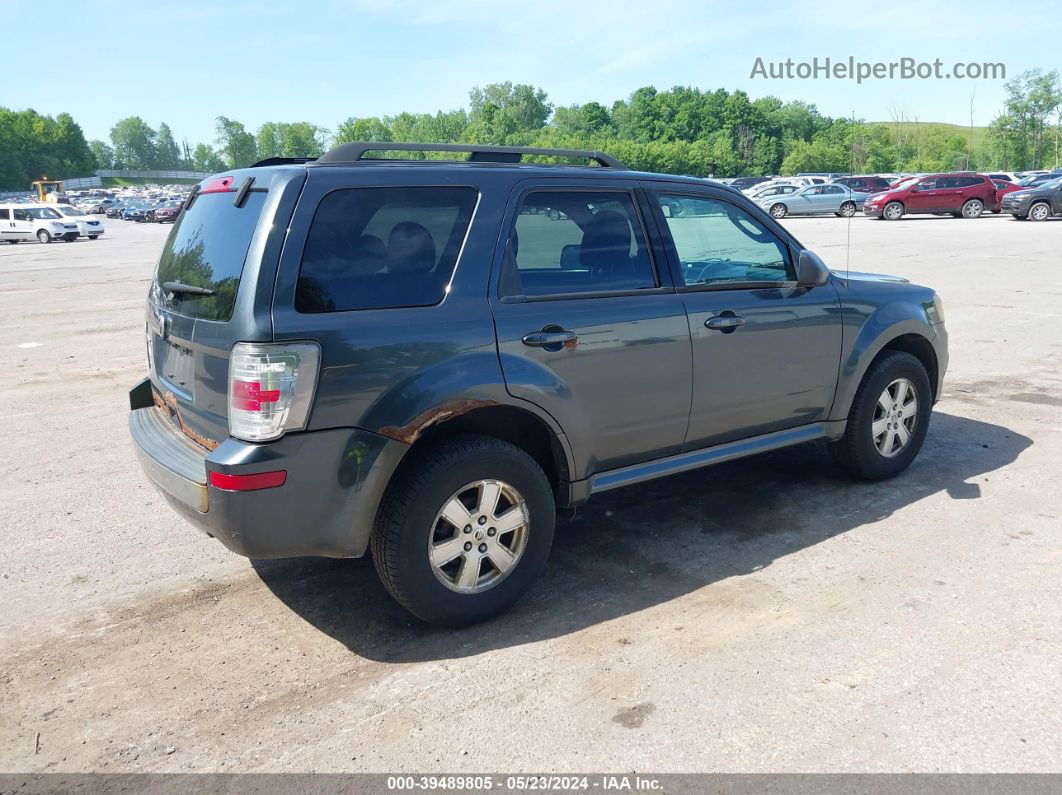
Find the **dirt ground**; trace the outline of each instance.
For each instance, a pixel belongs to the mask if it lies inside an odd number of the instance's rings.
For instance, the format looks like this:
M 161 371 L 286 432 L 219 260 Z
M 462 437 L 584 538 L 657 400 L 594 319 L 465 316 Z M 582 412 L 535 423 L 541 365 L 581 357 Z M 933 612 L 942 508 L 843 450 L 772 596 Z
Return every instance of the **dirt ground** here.
M 787 219 L 786 224 L 833 267 L 898 274 L 936 287 L 944 298 L 953 359 L 924 451 L 908 472 L 894 481 L 867 485 L 844 480 L 819 446 L 804 446 L 603 495 L 560 524 L 548 574 L 510 614 L 483 626 L 458 631 L 432 630 L 411 619 L 387 597 L 367 562 L 310 560 L 249 562 L 178 520 L 139 472 L 126 431 L 127 391 L 144 373 L 143 303 L 149 275 L 168 228 L 111 221 L 98 242 L 0 246 L 0 434 L 6 443 L 0 491 L 0 771 L 653 771 L 1058 771 L 1062 743 L 1062 566 L 1062 221 L 1022 223 L 998 216 L 972 220 L 926 217 L 891 223 L 830 217 Z

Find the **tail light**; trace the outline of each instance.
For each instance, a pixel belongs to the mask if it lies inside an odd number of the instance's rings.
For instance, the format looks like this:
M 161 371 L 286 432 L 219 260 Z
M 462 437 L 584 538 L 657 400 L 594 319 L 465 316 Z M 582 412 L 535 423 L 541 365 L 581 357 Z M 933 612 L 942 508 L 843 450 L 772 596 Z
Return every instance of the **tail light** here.
M 237 343 L 232 349 L 229 367 L 229 392 L 228 411 L 229 431 L 232 436 L 247 441 L 266 441 L 278 438 L 288 431 L 304 428 L 307 421 L 317 380 L 320 352 L 317 343 Z

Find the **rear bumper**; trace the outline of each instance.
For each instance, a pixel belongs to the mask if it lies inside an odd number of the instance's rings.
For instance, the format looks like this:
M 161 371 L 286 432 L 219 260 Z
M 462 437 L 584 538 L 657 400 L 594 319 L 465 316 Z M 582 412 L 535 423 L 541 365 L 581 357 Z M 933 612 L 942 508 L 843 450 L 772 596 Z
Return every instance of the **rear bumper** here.
M 383 492 L 408 446 L 361 429 L 340 429 L 292 434 L 267 444 L 246 443 L 229 438 L 211 452 L 190 441 L 158 408 L 134 408 L 129 417 L 130 433 L 143 470 L 171 506 L 195 527 L 222 542 L 229 550 L 251 558 L 274 558 L 302 556 L 359 557 L 364 554 Z M 210 485 L 210 472 L 244 475 L 278 470 L 287 471 L 286 482 L 280 487 L 250 491 L 230 491 Z

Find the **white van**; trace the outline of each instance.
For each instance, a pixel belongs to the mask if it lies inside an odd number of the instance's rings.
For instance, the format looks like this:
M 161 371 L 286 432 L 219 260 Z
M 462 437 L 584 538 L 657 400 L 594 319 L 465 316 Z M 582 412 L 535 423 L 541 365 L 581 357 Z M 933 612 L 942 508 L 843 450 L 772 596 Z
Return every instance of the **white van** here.
M 105 231 L 102 220 L 79 208 L 66 204 L 51 205 L 62 215 L 67 223 L 73 222 L 77 224 L 80 236 L 93 240 L 97 239 Z
M 42 243 L 48 243 L 59 239 L 69 242 L 76 240 L 79 234 L 78 225 L 65 217 L 52 207 L 44 204 L 0 204 L 0 239 L 12 244 L 21 241 L 36 239 Z

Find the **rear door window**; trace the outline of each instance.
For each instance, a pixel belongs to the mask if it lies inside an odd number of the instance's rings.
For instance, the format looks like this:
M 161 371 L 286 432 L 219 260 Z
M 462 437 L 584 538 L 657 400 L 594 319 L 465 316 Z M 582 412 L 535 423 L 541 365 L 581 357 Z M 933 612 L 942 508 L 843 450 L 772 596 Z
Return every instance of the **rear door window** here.
M 478 200 L 478 191 L 473 187 L 418 186 L 412 187 L 342 189 L 326 194 L 317 208 L 306 239 L 296 290 L 295 309 L 303 313 L 313 313 L 433 305 L 441 302 L 452 277 Z
M 230 318 L 250 242 L 257 225 L 266 196 L 265 192 L 252 192 L 247 195 L 242 207 L 235 207 L 231 191 L 199 195 L 188 209 L 182 213 L 171 231 L 159 262 L 156 278 L 163 294 L 172 296 L 166 304 L 169 309 L 182 315 L 209 320 L 224 321 Z M 213 295 L 198 295 L 190 293 L 168 293 L 165 288 L 166 282 L 176 282 L 212 291 Z
M 535 191 L 527 194 L 522 200 L 506 247 L 501 289 L 504 295 L 538 296 L 625 291 L 656 288 L 658 284 L 632 195 L 616 191 Z

